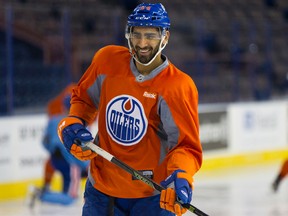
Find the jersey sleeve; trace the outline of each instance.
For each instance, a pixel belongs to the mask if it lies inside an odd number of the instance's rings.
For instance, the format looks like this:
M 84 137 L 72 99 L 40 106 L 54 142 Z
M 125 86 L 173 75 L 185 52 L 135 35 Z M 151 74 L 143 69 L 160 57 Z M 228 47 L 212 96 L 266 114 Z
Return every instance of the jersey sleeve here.
M 95 120 L 97 113 L 98 105 L 100 94 L 101 82 L 99 82 L 100 76 L 97 71 L 97 68 L 102 64 L 101 59 L 103 59 L 102 48 L 94 56 L 92 62 L 79 81 L 77 86 L 72 90 L 71 105 L 69 115 L 72 116 L 76 116 L 82 119 L 89 125 Z
M 93 98 L 98 97 L 94 95 L 94 90 L 92 89 L 96 88 L 99 89 L 100 87 L 97 82 L 96 63 L 97 62 L 93 61 L 89 67 L 85 72 L 78 83 L 77 87 L 73 89 L 72 94 L 71 101 L 71 105 L 69 113 L 70 116 L 76 116 L 82 119 L 86 122 L 87 125 L 89 125 L 95 120 L 97 111 L 97 106 L 94 102 Z
M 176 91 L 176 94 L 172 97 L 168 97 L 167 101 L 162 101 L 160 117 L 165 131 L 167 135 L 167 140 L 169 149 L 167 156 L 167 173 L 170 174 L 176 169 L 180 169 L 184 170 L 191 175 L 191 181 L 194 174 L 200 169 L 202 162 L 202 149 L 199 136 L 198 102 L 198 95 L 197 88 L 191 79 L 186 79 Z
M 72 95 L 71 106 L 69 115 L 77 116 L 83 119 L 89 125 L 95 121 L 99 107 L 101 90 L 102 84 L 106 77 L 110 75 L 115 76 L 114 72 L 117 70 L 111 70 L 111 67 L 118 69 L 116 65 L 123 64 L 119 58 L 124 52 L 124 55 L 130 57 L 130 55 L 127 48 L 113 45 L 109 45 L 98 50 L 94 56 L 92 62 L 79 81 L 77 87 L 73 89 Z M 112 66 L 111 66 L 111 62 L 113 62 Z

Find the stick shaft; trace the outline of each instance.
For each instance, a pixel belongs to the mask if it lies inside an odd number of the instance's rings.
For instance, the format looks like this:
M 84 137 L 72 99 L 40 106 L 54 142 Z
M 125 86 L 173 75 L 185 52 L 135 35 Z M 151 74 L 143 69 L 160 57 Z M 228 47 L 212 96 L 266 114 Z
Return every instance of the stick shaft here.
M 132 176 L 145 183 L 156 190 L 160 192 L 166 189 L 151 179 L 143 175 L 138 171 L 129 166 L 112 155 L 108 152 L 91 142 L 87 142 L 89 143 L 85 143 L 85 146 L 89 147 L 92 151 L 103 157 L 105 159 L 116 165 L 132 175 Z M 183 207 L 195 214 L 199 216 L 208 216 L 208 215 L 197 208 L 190 204 L 182 204 L 178 203 Z

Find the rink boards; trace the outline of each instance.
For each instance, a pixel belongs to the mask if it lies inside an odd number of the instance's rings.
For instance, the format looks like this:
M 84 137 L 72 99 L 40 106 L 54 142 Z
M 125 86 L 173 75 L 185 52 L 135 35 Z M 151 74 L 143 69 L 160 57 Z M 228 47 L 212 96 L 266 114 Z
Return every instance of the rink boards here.
M 252 164 L 263 163 L 288 158 L 287 121 L 288 104 L 285 102 L 276 102 L 247 103 L 222 105 L 203 105 L 199 106 L 200 129 L 200 137 L 204 151 L 204 158 L 203 166 L 201 170 L 203 172 L 215 169 L 239 166 L 248 166 Z M 43 148 L 41 142 L 47 118 L 46 114 L 38 114 L 36 115 L 14 116 L 0 118 L 0 144 L 1 148 L 0 155 L 0 201 L 10 199 L 23 197 L 27 195 L 27 190 L 29 185 L 41 185 L 41 178 L 43 174 L 43 164 L 48 155 Z M 59 185 L 60 181 L 56 181 L 55 185 Z

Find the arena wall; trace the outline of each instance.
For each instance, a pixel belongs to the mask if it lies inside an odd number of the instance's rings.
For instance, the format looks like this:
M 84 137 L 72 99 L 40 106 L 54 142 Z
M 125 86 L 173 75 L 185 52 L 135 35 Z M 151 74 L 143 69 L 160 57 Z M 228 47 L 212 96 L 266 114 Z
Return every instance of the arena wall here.
M 200 129 L 200 137 L 203 147 L 204 152 L 203 159 L 203 166 L 199 172 L 238 166 L 248 166 L 254 164 L 280 160 L 288 157 L 288 137 L 287 139 L 288 102 L 275 101 L 274 102 L 248 103 L 201 105 L 199 107 Z M 2 174 L 0 176 L 0 201 L 3 200 L 19 198 L 27 196 L 29 185 L 42 185 L 43 165 L 48 156 L 41 143 L 47 120 L 46 114 L 38 114 L 36 115 L 14 116 L 0 118 L 0 144 L 1 148 L 0 155 L 0 170 Z M 93 134 L 96 134 L 97 126 L 93 125 L 91 129 Z M 60 180 L 58 176 L 55 186 L 58 187 Z

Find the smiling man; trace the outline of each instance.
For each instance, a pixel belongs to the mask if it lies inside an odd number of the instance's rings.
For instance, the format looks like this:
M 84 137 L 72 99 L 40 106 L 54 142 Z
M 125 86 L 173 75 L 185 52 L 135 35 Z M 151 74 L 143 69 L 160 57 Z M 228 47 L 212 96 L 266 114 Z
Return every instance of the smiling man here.
M 165 29 L 161 30 L 161 28 L 139 27 L 129 27 L 128 25 L 127 30 L 126 37 L 128 40 L 130 51 L 135 58 L 136 62 L 137 68 L 145 67 L 147 72 L 147 66 L 153 67 L 157 67 L 159 65 L 163 63 L 163 59 L 161 57 L 161 52 L 167 44 L 169 37 L 169 31 Z M 153 69 L 154 68 L 148 68 Z
M 198 103 L 198 92 L 193 80 L 186 74 L 174 66 L 162 52 L 169 40 L 170 20 L 166 11 L 162 4 L 154 4 L 142 3 L 136 7 L 128 18 L 125 36 L 128 42 L 128 47 L 109 45 L 96 52 L 91 64 L 82 77 L 73 91 L 70 112 L 59 124 L 58 131 L 59 136 L 68 151 L 80 160 L 91 160 L 84 196 L 85 201 L 82 212 L 83 216 L 109 215 L 150 216 L 159 216 L 182 215 L 186 210 L 181 207 L 176 200 L 185 203 L 190 203 L 192 198 L 193 182 L 193 176 L 200 169 L 202 162 L 202 149 L 199 138 Z M 139 180 L 133 178 L 130 174 L 89 150 L 81 147 L 81 143 L 85 143 L 91 141 L 133 168 L 167 188 L 160 193 Z M 99 132 L 94 139 L 86 127 L 95 119 L 95 118 L 97 114 Z

